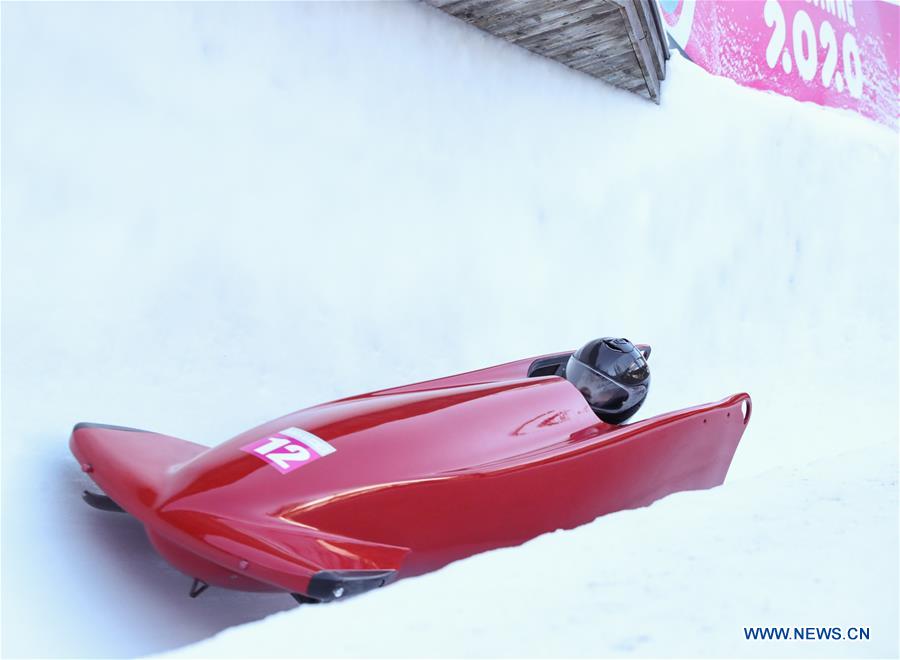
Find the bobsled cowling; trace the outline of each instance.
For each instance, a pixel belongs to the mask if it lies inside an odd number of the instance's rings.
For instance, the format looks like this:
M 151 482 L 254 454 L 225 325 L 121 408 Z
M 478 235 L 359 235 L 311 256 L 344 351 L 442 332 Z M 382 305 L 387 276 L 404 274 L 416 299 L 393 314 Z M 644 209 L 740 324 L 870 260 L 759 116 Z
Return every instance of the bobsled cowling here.
M 571 352 L 527 359 L 454 376 L 365 394 L 315 406 L 266 423 L 213 448 L 146 431 L 89 424 L 76 425 L 69 445 L 82 467 L 114 502 L 143 523 L 154 546 L 176 568 L 207 583 L 241 590 L 283 590 L 321 600 L 362 592 L 396 579 L 434 570 L 450 562 L 489 549 L 519 544 L 544 532 L 579 526 L 608 512 L 646 505 L 672 492 L 716 486 L 723 481 L 751 412 L 747 394 L 617 427 L 598 420 L 574 385 L 554 374 Z
M 380 584 L 392 580 L 408 549 L 349 538 L 312 528 L 271 513 L 272 505 L 267 497 L 247 498 L 245 491 L 219 492 L 234 477 L 241 478 L 234 461 L 226 458 L 228 451 L 215 457 L 225 459 L 218 467 L 220 479 L 206 479 L 197 472 L 205 469 L 194 462 L 211 448 L 168 436 L 135 429 L 92 424 L 78 424 L 73 431 L 69 445 L 82 467 L 113 501 L 144 524 L 150 540 L 162 556 L 182 572 L 210 584 L 248 591 L 285 590 L 298 593 L 310 593 L 310 581 L 321 572 L 348 571 L 357 581 L 362 571 L 370 572 Z M 316 600 L 329 600 L 327 592 Z

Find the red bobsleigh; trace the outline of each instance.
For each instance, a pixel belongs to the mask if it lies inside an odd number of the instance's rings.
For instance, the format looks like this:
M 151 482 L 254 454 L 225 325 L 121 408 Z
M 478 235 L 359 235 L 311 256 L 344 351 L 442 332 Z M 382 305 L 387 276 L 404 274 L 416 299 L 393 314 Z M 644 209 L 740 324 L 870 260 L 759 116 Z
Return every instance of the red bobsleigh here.
M 291 592 L 299 602 L 329 601 L 378 587 L 397 579 L 421 574 L 482 551 L 519 544 L 545 532 L 576 527 L 610 512 L 644 506 L 673 492 L 721 485 L 750 416 L 750 397 L 746 394 L 624 425 L 613 425 L 600 420 L 575 385 L 559 375 L 572 352 L 518 361 L 458 375 L 352 397 L 301 410 L 248 431 L 214 448 L 142 430 L 86 423 L 75 426 L 69 443 L 74 456 L 106 495 L 85 492 L 85 499 L 96 508 L 125 511 L 142 521 L 153 545 L 173 566 L 195 579 L 192 596 L 211 584 L 239 590 Z M 637 346 L 647 356 L 650 347 Z

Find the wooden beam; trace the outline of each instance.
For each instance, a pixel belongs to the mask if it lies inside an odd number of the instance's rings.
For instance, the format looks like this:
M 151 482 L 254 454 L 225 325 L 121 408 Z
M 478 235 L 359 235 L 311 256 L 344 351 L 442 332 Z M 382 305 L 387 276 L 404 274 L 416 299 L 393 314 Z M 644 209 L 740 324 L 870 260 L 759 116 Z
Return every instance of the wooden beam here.
M 669 54 L 665 35 L 655 0 L 425 0 L 430 4 L 485 31 L 539 54 L 556 60 L 575 69 L 658 102 Z

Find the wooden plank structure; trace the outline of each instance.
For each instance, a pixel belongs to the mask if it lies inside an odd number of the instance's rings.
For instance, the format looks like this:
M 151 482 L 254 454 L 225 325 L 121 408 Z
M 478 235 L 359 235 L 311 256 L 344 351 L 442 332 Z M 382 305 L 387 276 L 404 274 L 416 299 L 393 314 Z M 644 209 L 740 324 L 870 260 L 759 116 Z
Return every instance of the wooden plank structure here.
M 661 82 L 666 76 L 666 61 L 669 57 L 667 39 L 655 0 L 424 0 L 429 4 L 494 35 L 612 84 L 660 103 Z

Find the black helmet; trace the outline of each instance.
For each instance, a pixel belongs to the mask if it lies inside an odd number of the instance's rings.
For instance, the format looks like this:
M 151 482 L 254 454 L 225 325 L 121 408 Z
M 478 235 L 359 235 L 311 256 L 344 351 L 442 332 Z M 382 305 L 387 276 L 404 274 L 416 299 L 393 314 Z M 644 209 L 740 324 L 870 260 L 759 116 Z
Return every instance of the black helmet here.
M 622 423 L 637 412 L 646 397 L 650 382 L 650 375 L 647 360 L 650 350 L 646 346 L 642 354 L 628 339 L 606 337 L 590 341 L 570 357 L 565 368 L 565 378 L 581 392 L 597 415 L 604 421 L 614 424 Z

